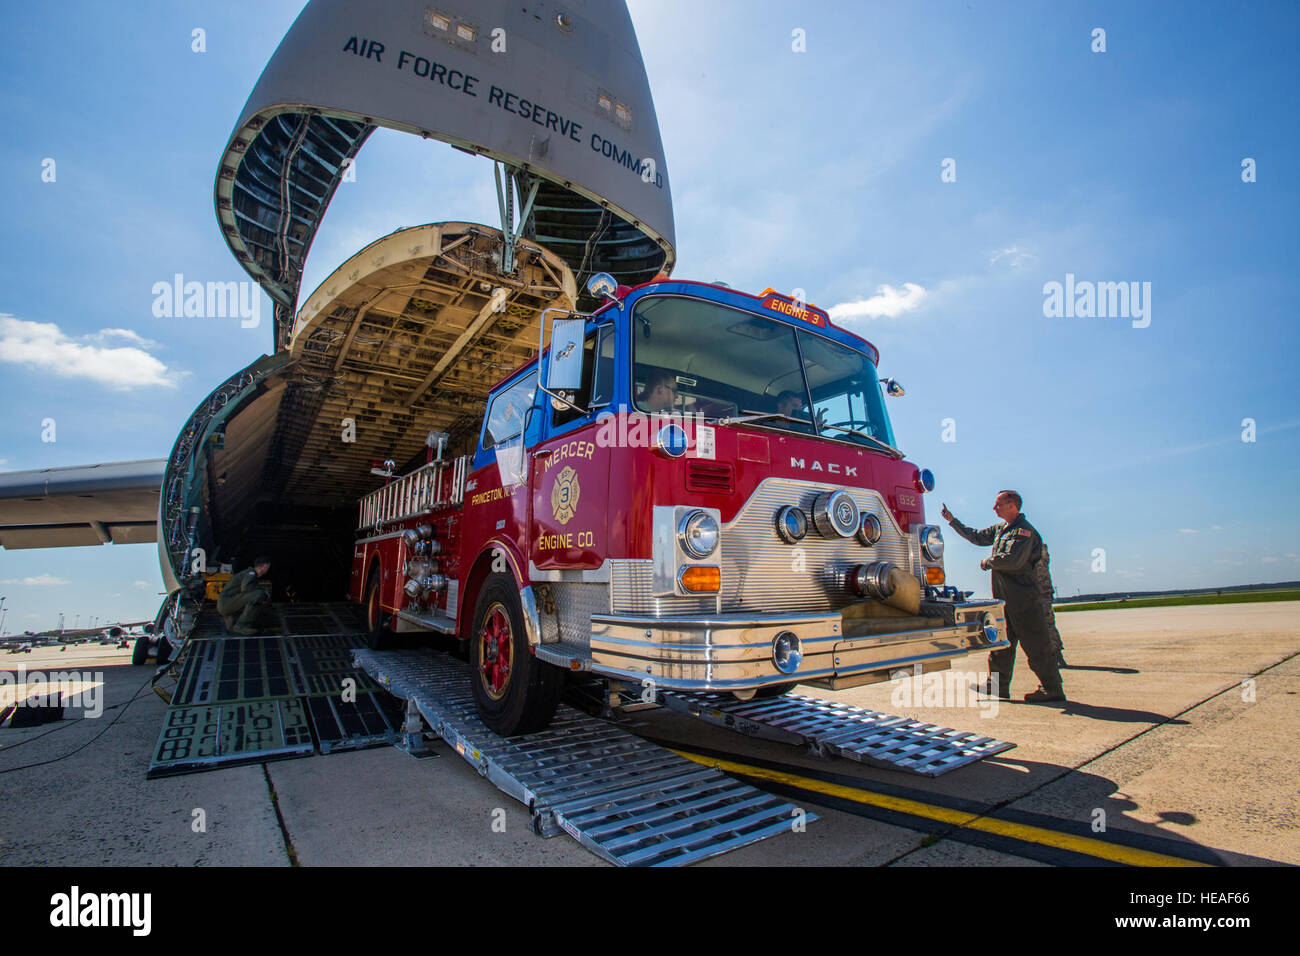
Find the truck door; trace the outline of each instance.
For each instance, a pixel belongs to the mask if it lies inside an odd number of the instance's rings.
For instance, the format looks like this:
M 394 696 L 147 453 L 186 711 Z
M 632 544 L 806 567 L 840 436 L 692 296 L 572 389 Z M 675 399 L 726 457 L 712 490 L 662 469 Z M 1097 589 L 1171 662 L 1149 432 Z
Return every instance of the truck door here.
M 616 335 L 613 323 L 608 323 L 587 334 L 584 343 L 582 384 L 571 407 L 556 409 L 548 395 L 541 409 L 545 437 L 530 457 L 532 508 L 530 559 L 539 569 L 592 569 L 600 566 L 607 555 L 609 466 L 608 450 L 598 446 L 596 417 L 612 400 Z

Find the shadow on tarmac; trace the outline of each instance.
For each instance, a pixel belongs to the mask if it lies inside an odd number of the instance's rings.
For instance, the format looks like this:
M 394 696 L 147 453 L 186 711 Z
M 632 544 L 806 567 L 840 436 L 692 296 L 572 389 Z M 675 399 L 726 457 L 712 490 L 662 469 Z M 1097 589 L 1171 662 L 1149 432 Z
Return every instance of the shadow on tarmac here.
M 1128 848 L 1156 853 L 1215 866 L 1289 865 L 1276 860 L 1220 849 L 1200 842 L 1168 826 L 1191 826 L 1199 821 L 1191 812 L 1140 805 L 1111 778 L 1081 770 L 1069 771 L 1059 764 L 1018 760 L 1004 753 L 955 772 L 980 779 L 981 789 L 989 795 L 983 800 L 963 800 L 930 792 L 922 800 L 969 809 L 993 818 L 1083 838 L 1114 849 Z M 1019 839 L 1009 834 L 988 833 L 965 827 L 933 827 L 930 834 L 1056 865 L 1123 865 L 1138 862 L 1102 852 L 1095 856 L 1066 844 L 1054 845 L 1050 839 Z M 1147 822 L 1136 817 L 1138 811 L 1160 822 Z M 1025 774 L 1038 784 L 1024 790 Z M 1025 802 L 1032 802 L 1036 810 L 1020 809 Z
M 1031 706 L 1047 706 L 1059 708 L 1066 715 L 1087 717 L 1097 720 L 1125 723 L 1145 723 L 1176 726 L 1181 726 L 1190 723 L 1186 720 L 1143 710 L 1102 706 L 1089 704 L 1074 700 L 1048 704 L 1036 704 Z

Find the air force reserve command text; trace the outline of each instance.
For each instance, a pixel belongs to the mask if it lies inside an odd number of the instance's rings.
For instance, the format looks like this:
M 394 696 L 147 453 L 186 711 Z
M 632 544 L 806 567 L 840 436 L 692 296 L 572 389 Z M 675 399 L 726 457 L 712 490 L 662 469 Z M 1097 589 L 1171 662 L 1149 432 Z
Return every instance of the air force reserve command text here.
M 494 84 L 488 84 L 485 91 L 479 78 L 457 69 L 450 68 L 427 57 L 401 50 L 394 56 L 388 52 L 389 62 L 399 70 L 405 71 L 443 87 L 476 98 L 485 93 L 489 104 L 578 143 L 584 142 L 582 123 Z M 599 133 L 593 131 L 585 140 L 593 151 L 622 166 L 658 188 L 663 189 L 663 176 L 653 158 L 640 158 Z M 386 45 L 376 40 L 351 36 L 344 45 L 342 51 L 382 65 L 386 52 Z

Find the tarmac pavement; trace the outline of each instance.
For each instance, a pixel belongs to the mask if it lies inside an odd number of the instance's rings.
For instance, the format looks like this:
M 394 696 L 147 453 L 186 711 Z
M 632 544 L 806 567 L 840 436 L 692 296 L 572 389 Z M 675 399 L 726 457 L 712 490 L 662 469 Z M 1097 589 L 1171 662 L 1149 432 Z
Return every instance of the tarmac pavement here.
M 662 710 L 633 713 L 627 728 L 738 772 L 821 816 L 805 828 L 707 860 L 705 866 L 1147 864 L 1186 861 L 1217 864 L 1300 863 L 1300 753 L 1295 743 L 1300 725 L 1300 601 L 1065 613 L 1057 617 L 1072 668 L 1064 673 L 1069 702 L 1060 706 L 991 701 L 961 690 L 984 676 L 983 659 L 963 661 L 935 701 L 935 675 L 841 692 L 797 691 L 1015 742 L 1016 748 L 934 779 L 809 755 L 789 746 L 752 739 Z M 0 732 L 0 861 L 7 865 L 604 865 L 566 835 L 544 840 L 530 831 L 528 814 L 439 741 L 431 746 L 439 756 L 416 760 L 393 748 L 337 753 L 150 780 L 144 778 L 166 705 L 146 687 L 154 667 L 131 667 L 128 650 L 87 645 L 0 657 L 0 669 L 81 670 L 90 684 L 102 680 L 102 716 Z M 1037 685 L 1021 655 L 1012 688 L 1017 699 Z

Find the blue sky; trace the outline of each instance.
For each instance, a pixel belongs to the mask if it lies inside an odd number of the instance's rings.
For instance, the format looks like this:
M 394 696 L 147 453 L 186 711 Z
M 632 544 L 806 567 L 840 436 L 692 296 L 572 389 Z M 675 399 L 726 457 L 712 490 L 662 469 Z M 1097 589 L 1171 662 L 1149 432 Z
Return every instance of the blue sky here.
M 804 292 L 880 348 L 883 374 L 899 378 L 908 395 L 889 404 L 900 446 L 939 479 L 927 509 L 934 519 L 943 500 L 969 525 L 991 524 L 994 492 L 1013 486 L 1052 549 L 1054 578 L 1063 594 L 1300 579 L 1300 535 L 1295 492 L 1300 436 L 1293 286 L 1300 274 L 1298 155 L 1300 8 L 1294 4 L 1090 3 L 694 4 L 633 1 L 630 5 L 656 101 L 674 197 L 680 277 Z M 244 279 L 221 238 L 211 204 L 215 166 L 249 90 L 302 3 L 4 5 L 0 18 L 14 42 L 0 52 L 7 137 L 0 144 L 0 192 L 6 213 L 0 269 L 0 470 L 163 456 L 195 405 L 226 375 L 270 348 L 269 302 L 260 328 L 242 329 L 238 319 L 154 318 L 152 285 L 180 273 L 199 282 Z M 306 264 L 305 293 L 359 247 L 397 227 L 441 220 L 497 221 L 490 164 L 436 144 L 380 130 L 359 154 L 356 182 L 341 186 Z M 8 631 L 87 619 L 151 617 L 162 587 L 154 546 L 0 552 Z M 1150 283 L 1150 319 L 1045 317 L 1044 284 L 1078 281 Z M 987 595 L 979 551 L 949 534 L 949 580 Z M 193 28 L 206 30 L 206 53 L 191 52 Z M 56 420 L 56 442 L 41 441 L 42 419 Z M 1257 182 L 1242 182 L 1244 158 L 1255 159 Z M 1106 52 L 1092 52 L 1094 28 L 1105 29 Z M 1243 419 L 1255 420 L 1255 442 L 1242 441 Z M 42 182 L 44 159 L 55 160 L 55 182 Z M 955 181 L 941 181 L 945 159 L 955 160 Z M 1105 572 L 1092 571 L 1096 548 L 1105 549 Z

